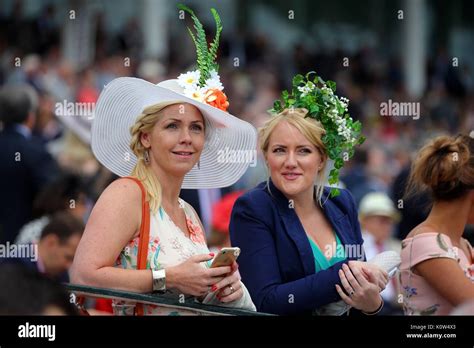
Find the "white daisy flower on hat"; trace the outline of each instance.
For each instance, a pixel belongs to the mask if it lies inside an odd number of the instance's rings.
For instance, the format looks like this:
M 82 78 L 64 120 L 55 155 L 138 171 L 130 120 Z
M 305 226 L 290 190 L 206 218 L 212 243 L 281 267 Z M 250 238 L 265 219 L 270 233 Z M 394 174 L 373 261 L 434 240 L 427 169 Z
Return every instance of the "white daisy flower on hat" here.
M 206 81 L 206 87 L 209 89 L 214 89 L 223 90 L 224 88 L 219 78 L 211 78 L 207 80 Z
M 200 78 L 200 73 L 199 69 L 194 71 L 190 71 L 185 73 L 180 74 L 178 77 L 178 82 L 179 86 L 180 86 L 186 90 L 187 89 L 196 88 L 198 85 Z
M 186 88 L 184 90 L 184 95 L 195 100 L 200 102 L 204 102 L 204 98 L 207 91 L 207 89 L 205 88 L 195 86 L 197 87 L 192 86 L 194 87 Z

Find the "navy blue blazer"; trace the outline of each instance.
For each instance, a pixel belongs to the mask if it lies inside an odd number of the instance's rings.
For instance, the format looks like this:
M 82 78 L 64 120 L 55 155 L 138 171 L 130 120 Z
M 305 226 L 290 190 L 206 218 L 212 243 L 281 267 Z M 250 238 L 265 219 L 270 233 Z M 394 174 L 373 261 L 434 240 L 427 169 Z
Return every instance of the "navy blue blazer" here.
M 339 262 L 325 270 L 315 273 L 315 264 L 312 250 L 302 224 L 288 200 L 269 179 L 271 194 L 267 190 L 267 182 L 263 182 L 240 197 L 234 205 L 229 228 L 232 245 L 242 248 L 238 261 L 242 280 L 248 289 L 258 311 L 283 315 L 298 314 L 311 314 L 313 310 L 321 306 L 341 299 L 335 288 L 335 284 L 340 284 L 338 273 L 343 264 L 351 260 L 357 260 L 359 255 L 349 255 L 346 261 Z M 355 202 L 348 190 L 341 189 L 340 196 L 328 198 L 330 188 L 325 188 L 323 198 L 323 212 L 337 234 L 342 244 L 361 250 L 363 242 Z
M 26 138 L 21 134 L 12 126 L 7 126 L 0 133 L 0 190 L 1 194 L 0 199 L 0 243 L 13 242 L 22 226 L 32 219 L 32 207 L 33 201 L 39 191 L 59 174 L 59 168 L 56 162 L 48 152 L 43 144 L 35 137 Z M 17 154 L 21 155 L 21 160 L 16 161 Z

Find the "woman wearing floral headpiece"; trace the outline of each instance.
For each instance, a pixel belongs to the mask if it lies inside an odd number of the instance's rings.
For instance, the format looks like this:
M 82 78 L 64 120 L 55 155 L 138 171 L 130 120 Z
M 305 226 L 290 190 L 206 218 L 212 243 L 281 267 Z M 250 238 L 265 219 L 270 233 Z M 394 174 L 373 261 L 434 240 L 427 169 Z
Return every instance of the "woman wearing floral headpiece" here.
M 250 163 L 237 163 L 219 162 L 218 150 L 223 148 L 253 150 L 256 145 L 256 130 L 249 124 L 227 113 L 228 102 L 219 79 L 215 58 L 221 26 L 217 11 L 212 10 L 218 28 L 216 38 L 208 49 L 203 28 L 190 8 L 181 5 L 181 9 L 190 13 L 197 30 L 195 41 L 198 52 L 198 70 L 180 75 L 177 80 L 167 80 L 156 85 L 137 78 L 118 78 L 104 88 L 97 103 L 92 128 L 92 149 L 98 160 L 111 171 L 127 180 L 117 180 L 103 192 L 92 212 L 76 254 L 72 269 L 72 282 L 76 283 L 143 293 L 154 291 L 168 294 L 181 300 L 185 296 L 193 296 L 206 303 L 256 310 L 248 292 L 242 283 L 235 262 L 232 266 L 208 268 L 212 257 L 208 250 L 202 225 L 194 209 L 179 197 L 180 189 L 215 188 L 229 186 L 236 182 L 245 172 Z M 189 313 L 166 308 L 115 301 L 114 306 L 116 314 L 155 314 L 164 315 Z
M 387 273 L 378 267 L 364 262 L 363 243 L 354 200 L 347 190 L 324 187 L 328 158 L 334 161 L 334 169 L 330 170 L 329 184 L 337 183 L 339 171 L 343 164 L 344 152 L 352 156 L 354 146 L 362 142 L 360 122 L 353 122 L 346 112 L 348 100 L 334 96 L 335 84 L 331 81 L 324 82 L 318 75 L 310 80 L 311 73 L 304 77 L 298 74 L 294 79 L 292 92 L 283 91 L 282 101 L 276 101 L 271 111 L 274 115 L 259 131 L 260 146 L 270 173 L 270 178 L 239 198 L 234 206 L 230 226 L 231 242 L 242 250 L 239 260 L 240 272 L 259 311 L 280 314 L 320 314 L 319 309 L 330 303 L 342 300 L 348 305 L 367 314 L 375 314 L 382 308 L 383 302 L 379 293 L 386 285 Z

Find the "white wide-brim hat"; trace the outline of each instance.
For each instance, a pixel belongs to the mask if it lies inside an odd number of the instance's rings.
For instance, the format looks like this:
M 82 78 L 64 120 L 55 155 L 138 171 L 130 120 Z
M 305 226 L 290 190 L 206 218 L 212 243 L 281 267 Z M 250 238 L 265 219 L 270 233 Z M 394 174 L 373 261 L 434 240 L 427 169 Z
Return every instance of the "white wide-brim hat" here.
M 130 77 L 122 77 L 114 80 L 105 86 L 96 104 L 92 125 L 92 139 L 91 144 L 92 150 L 98 161 L 111 171 L 121 177 L 130 175 L 137 162 L 137 158 L 130 148 L 131 137 L 130 128 L 145 108 L 158 103 L 167 102 L 188 103 L 198 107 L 206 121 L 206 140 L 200 158 L 199 167 L 195 166 L 185 175 L 182 188 L 187 189 L 201 189 L 227 187 L 238 181 L 243 175 L 251 162 L 255 160 L 255 156 L 257 140 L 257 131 L 252 125 L 220 109 L 185 96 L 182 87 L 178 85 L 177 80 L 166 80 L 156 85 L 142 79 Z

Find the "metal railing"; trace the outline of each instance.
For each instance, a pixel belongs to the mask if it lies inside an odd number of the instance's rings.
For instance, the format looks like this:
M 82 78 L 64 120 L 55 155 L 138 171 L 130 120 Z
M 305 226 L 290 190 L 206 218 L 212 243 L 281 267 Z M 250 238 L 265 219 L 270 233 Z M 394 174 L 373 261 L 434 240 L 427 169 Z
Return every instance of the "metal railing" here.
M 170 309 L 190 311 L 200 315 L 219 315 L 242 316 L 272 316 L 272 314 L 251 311 L 240 309 L 218 306 L 202 304 L 198 302 L 192 297 L 185 298 L 181 300 L 174 297 L 152 293 L 136 293 L 119 290 L 72 284 L 64 284 L 67 291 L 76 296 L 81 296 L 85 297 L 113 299 L 123 300 L 136 302 L 144 304 L 153 305 Z

